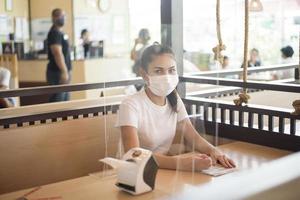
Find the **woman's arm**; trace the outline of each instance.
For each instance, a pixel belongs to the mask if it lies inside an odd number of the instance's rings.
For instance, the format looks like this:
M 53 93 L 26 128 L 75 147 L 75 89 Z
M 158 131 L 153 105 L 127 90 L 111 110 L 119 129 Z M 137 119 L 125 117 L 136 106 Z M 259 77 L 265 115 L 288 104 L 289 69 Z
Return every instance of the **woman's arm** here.
M 200 171 L 209 168 L 212 164 L 212 159 L 207 156 L 203 154 L 196 153 L 192 154 L 184 154 L 176 156 L 169 156 L 158 153 L 154 153 L 154 156 L 160 168 L 169 169 L 176 169 L 186 171 L 193 171 L 191 170 Z M 121 130 L 122 140 L 124 148 L 125 153 L 126 152 L 132 148 L 140 146 L 137 133 L 137 129 L 135 127 L 129 126 L 121 126 Z
M 216 148 L 208 142 L 203 138 L 200 135 L 195 129 L 191 122 L 190 122 L 189 118 L 186 118 L 178 123 L 177 126 L 177 132 L 181 135 L 183 135 L 189 146 L 193 147 L 193 149 L 202 153 L 204 153 L 208 155 Z
M 124 152 L 126 152 L 131 149 L 135 147 L 139 147 L 140 146 L 137 134 L 137 129 L 135 127 L 131 126 L 121 126 L 121 136 L 124 149 Z
M 181 134 L 183 134 L 184 138 L 191 147 L 195 150 L 201 152 L 199 153 L 204 153 L 208 155 L 212 158 L 212 162 L 214 166 L 217 162 L 218 162 L 225 167 L 231 168 L 236 166 L 234 162 L 215 147 L 208 142 L 202 137 L 200 135 L 191 123 L 189 118 L 186 118 L 178 123 L 177 126 L 177 131 Z
M 206 155 L 204 154 L 196 153 L 192 153 L 182 154 L 174 156 L 169 156 L 157 153 L 155 153 L 154 156 L 157 161 L 160 168 L 167 169 L 177 170 L 186 171 L 200 171 L 206 169 L 208 169 L 212 164 L 212 159 Z

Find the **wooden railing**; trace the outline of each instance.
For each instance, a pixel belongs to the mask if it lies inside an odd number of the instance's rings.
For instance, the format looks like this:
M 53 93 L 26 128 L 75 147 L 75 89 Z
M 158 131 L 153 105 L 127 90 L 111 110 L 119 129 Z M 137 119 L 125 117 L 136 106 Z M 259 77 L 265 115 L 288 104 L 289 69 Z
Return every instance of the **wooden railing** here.
M 216 91 L 204 91 L 197 97 L 188 97 L 182 98 L 184 102 L 192 120 L 199 131 L 205 127 L 206 134 L 218 134 L 219 136 L 280 148 L 296 151 L 300 150 L 300 134 L 297 130 L 297 125 L 300 121 L 300 116 L 290 114 L 293 110 L 257 105 L 237 106 L 232 103 L 215 99 L 201 98 L 204 97 L 216 97 Z M 82 118 L 108 114 L 117 112 L 120 102 L 107 104 L 86 106 L 79 108 L 73 108 L 36 113 L 23 114 L 6 116 L 0 116 L 0 125 L 4 128 L 8 128 L 17 126 L 20 127 L 27 123 L 32 125 L 49 122 L 54 122 L 64 120 Z M 222 95 L 236 94 L 243 86 L 250 88 L 254 91 L 259 90 L 270 90 L 300 93 L 300 85 L 277 82 L 261 82 L 249 81 L 246 84 L 239 80 L 225 79 L 212 77 L 198 76 L 184 76 L 180 78 L 181 82 L 204 83 L 228 86 L 234 86 L 240 88 L 228 88 L 222 89 Z M 139 78 L 135 79 L 114 82 L 52 86 L 33 88 L 27 88 L 0 92 L 0 97 L 21 96 L 29 96 L 50 93 L 54 93 L 66 91 L 76 91 L 130 85 L 144 82 Z
M 202 84 L 209 84 L 221 86 L 226 86 L 243 87 L 251 89 L 266 90 L 278 91 L 291 92 L 300 93 L 300 84 L 289 83 L 277 82 L 270 82 L 252 81 L 248 81 L 244 83 L 242 80 L 238 80 L 222 78 L 211 77 L 201 76 L 182 76 L 179 81 L 186 82 Z
M 203 84 L 210 84 L 220 86 L 230 86 L 232 87 L 218 88 L 206 91 L 195 92 L 187 95 L 183 100 L 190 115 L 198 131 L 204 131 L 208 134 L 218 135 L 223 137 L 246 141 L 264 145 L 296 151 L 300 151 L 300 132 L 296 125 L 300 126 L 300 116 L 290 114 L 294 110 L 257 105 L 237 106 L 230 102 L 218 100 L 212 98 L 238 94 L 242 88 L 247 88 L 249 92 L 254 92 L 258 90 L 266 90 L 300 93 L 300 85 L 295 83 L 276 82 L 272 81 L 270 82 L 248 81 L 245 83 L 241 80 L 230 79 L 226 78 L 219 78 L 227 75 L 238 74 L 242 72 L 242 69 L 217 72 L 207 72 L 179 77 L 181 82 L 185 82 Z M 283 66 L 251 68 L 249 73 L 279 69 L 281 70 L 294 68 L 298 66 L 285 65 Z M 299 79 L 298 69 L 295 70 L 295 79 Z M 291 104 L 293 102 L 286 102 Z
M 55 110 L 42 113 L 38 113 L 22 114 L 14 116 L 8 116 L 0 117 L 0 127 L 7 129 L 8 128 L 18 126 L 16 127 L 21 127 L 28 123 L 28 125 L 44 124 L 48 121 L 53 122 L 69 120 L 73 119 L 93 117 L 103 115 L 116 113 L 119 107 L 120 102 L 116 103 L 112 103 L 105 105 L 97 105 L 86 107 L 80 108 L 76 108 L 60 110 Z
M 294 63 L 290 64 L 284 64 L 268 66 L 264 66 L 248 68 L 248 74 L 263 72 L 270 71 L 278 71 L 282 70 L 295 69 L 295 78 L 299 80 L 299 75 L 296 71 L 297 71 L 298 65 L 297 63 Z M 225 77 L 229 75 L 242 75 L 243 71 L 243 69 L 242 68 L 238 68 L 237 69 L 221 70 L 217 70 L 204 72 L 192 73 L 188 74 L 191 75 L 198 76 L 221 77 Z
M 188 97 L 183 99 L 187 109 L 188 113 L 194 121 L 195 125 L 198 130 L 205 130 L 206 133 L 214 135 L 219 133 L 219 136 L 240 140 L 249 141 L 260 144 L 270 146 L 297 151 L 300 150 L 300 132 L 296 130 L 296 124 L 300 122 L 300 116 L 291 114 L 292 109 L 287 109 L 257 105 L 237 106 L 230 102 L 220 100 L 194 97 Z M 278 124 L 278 130 L 276 130 L 275 124 Z M 219 130 L 215 130 L 217 126 Z
M 10 90 L 0 91 L 0 98 L 19 96 L 19 97 L 24 96 L 31 96 L 38 95 L 55 93 L 64 92 L 69 92 L 86 90 L 97 89 L 108 88 L 122 86 L 126 86 L 136 84 L 142 84 L 145 82 L 140 78 L 136 78 L 132 79 L 124 80 L 107 82 L 91 83 L 83 83 L 71 84 L 61 85 L 51 86 L 35 87 L 16 89 Z

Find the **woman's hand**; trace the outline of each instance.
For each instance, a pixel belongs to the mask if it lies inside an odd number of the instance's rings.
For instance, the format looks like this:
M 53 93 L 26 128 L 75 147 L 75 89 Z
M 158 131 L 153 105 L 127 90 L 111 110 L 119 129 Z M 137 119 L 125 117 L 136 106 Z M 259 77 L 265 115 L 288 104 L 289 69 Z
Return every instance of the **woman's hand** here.
M 227 168 L 232 168 L 236 167 L 235 163 L 229 158 L 224 154 L 216 148 L 214 148 L 209 155 L 211 157 L 212 161 L 212 165 L 216 165 L 218 163 Z
M 212 159 L 208 156 L 206 154 L 194 153 L 192 154 L 183 154 L 175 156 L 174 156 L 176 159 L 176 163 L 177 169 L 184 171 L 200 171 L 206 169 L 207 169 L 212 166 Z

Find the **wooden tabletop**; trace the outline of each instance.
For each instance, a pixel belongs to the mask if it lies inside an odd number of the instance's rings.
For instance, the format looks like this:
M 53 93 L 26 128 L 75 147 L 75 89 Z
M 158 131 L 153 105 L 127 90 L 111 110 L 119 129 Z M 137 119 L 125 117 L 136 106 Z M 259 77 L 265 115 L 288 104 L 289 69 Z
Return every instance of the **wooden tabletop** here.
M 225 177 L 228 179 L 228 177 L 236 178 L 240 174 L 235 172 L 218 177 L 213 177 L 199 173 L 185 172 L 170 170 L 166 170 L 160 169 L 157 175 L 155 189 L 154 191 L 138 196 L 133 196 L 121 191 L 115 186 L 116 176 L 109 173 L 109 171 L 92 174 L 79 178 L 42 186 L 35 192 L 27 196 L 28 200 L 67 199 L 73 200 L 108 199 L 112 200 L 117 199 L 145 199 L 173 199 L 177 194 L 181 194 L 192 188 L 200 188 L 208 184 L 213 184 Z M 262 165 L 266 165 L 268 162 L 287 155 L 291 152 L 242 142 L 234 142 L 218 147 L 235 161 L 240 171 L 257 168 Z M 31 191 L 33 188 L 0 195 L 0 200 L 9 200 L 16 199 Z

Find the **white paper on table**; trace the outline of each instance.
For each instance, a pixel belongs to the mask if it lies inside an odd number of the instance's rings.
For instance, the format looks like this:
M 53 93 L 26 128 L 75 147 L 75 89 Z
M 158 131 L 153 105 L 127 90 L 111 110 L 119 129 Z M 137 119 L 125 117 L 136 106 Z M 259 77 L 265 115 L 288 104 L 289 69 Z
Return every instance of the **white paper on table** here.
M 213 166 L 208 169 L 204 170 L 202 170 L 202 173 L 212 176 L 217 177 L 215 176 L 220 176 L 225 174 L 233 172 L 239 170 L 236 168 L 224 168 L 223 166 L 217 165 L 215 166 Z

